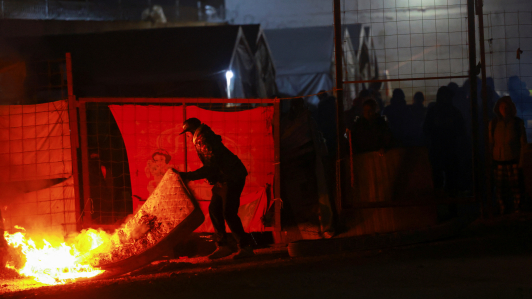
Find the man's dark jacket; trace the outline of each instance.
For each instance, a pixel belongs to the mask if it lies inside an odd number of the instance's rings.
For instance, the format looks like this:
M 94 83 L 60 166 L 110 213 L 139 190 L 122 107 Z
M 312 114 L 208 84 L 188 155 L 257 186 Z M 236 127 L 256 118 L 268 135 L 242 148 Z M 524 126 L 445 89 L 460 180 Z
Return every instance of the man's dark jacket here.
M 221 136 L 214 133 L 209 126 L 202 124 L 194 133 L 193 141 L 198 155 L 203 164 L 202 167 L 194 171 L 186 173 L 185 178 L 189 180 L 207 179 L 211 185 L 225 182 L 236 182 L 245 178 L 248 173 L 244 165 L 239 158 L 223 145 Z

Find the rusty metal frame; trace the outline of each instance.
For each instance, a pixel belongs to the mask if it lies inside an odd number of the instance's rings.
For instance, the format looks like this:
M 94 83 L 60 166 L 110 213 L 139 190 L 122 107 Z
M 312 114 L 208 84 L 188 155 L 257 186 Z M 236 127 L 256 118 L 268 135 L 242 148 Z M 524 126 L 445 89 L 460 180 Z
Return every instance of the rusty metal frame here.
M 184 138 L 184 171 L 187 172 L 188 170 L 188 151 L 187 138 L 187 134 L 183 134 Z M 183 120 L 185 120 L 187 119 L 186 114 L 186 102 L 184 102 L 182 103 L 183 107 Z
M 106 98 L 79 98 L 80 104 L 89 103 L 101 103 L 144 104 L 177 104 L 181 103 L 192 104 L 201 104 L 203 103 L 208 104 L 212 103 L 217 104 L 231 103 L 248 104 L 273 104 L 277 101 L 274 99 L 243 99 L 201 98 L 123 98 L 110 97 Z
M 274 104 L 274 116 L 273 125 L 274 147 L 274 165 L 275 169 L 274 176 L 274 184 L 273 188 L 274 194 L 274 229 L 273 234 L 275 243 L 282 243 L 282 239 L 281 232 L 282 228 L 281 221 L 281 210 L 282 206 L 281 193 L 281 179 L 280 172 L 281 174 L 280 155 L 280 102 L 277 98 Z
M 465 75 L 462 75 L 458 76 L 449 76 L 427 77 L 421 77 L 409 78 L 387 79 L 381 79 L 365 80 L 345 81 L 342 83 L 347 84 L 370 83 L 390 82 L 409 81 L 433 80 L 457 79 L 460 78 L 469 78 L 469 76 Z
M 90 195 L 89 166 L 88 142 L 87 121 L 87 114 L 86 103 L 79 102 L 79 114 L 81 145 L 82 168 L 83 194 L 83 208 L 81 211 L 82 222 L 83 228 L 89 227 L 92 223 L 92 220 L 90 216 L 90 212 L 92 212 L 92 207 Z M 87 208 L 89 208 L 89 214 L 87 209 Z

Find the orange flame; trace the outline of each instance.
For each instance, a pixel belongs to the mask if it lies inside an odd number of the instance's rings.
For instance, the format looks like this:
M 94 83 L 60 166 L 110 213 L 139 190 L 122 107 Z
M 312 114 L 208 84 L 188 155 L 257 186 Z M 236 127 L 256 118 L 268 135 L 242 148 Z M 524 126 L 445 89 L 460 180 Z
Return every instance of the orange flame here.
M 9 262 L 6 267 L 16 270 L 20 274 L 28 277 L 32 277 L 37 281 L 48 285 L 63 284 L 81 278 L 88 278 L 93 277 L 105 271 L 94 266 L 98 261 L 98 255 L 109 250 L 108 244 L 112 244 L 111 240 L 112 236 L 103 231 L 97 231 L 93 229 L 82 231 L 82 232 L 73 238 L 68 244 L 64 242 L 50 242 L 44 239 L 40 242 L 43 246 L 37 246 L 35 242 L 30 238 L 26 238 L 26 232 L 19 232 L 12 234 L 4 231 L 4 236 L 8 244 L 22 253 L 25 263 L 17 268 L 13 263 Z

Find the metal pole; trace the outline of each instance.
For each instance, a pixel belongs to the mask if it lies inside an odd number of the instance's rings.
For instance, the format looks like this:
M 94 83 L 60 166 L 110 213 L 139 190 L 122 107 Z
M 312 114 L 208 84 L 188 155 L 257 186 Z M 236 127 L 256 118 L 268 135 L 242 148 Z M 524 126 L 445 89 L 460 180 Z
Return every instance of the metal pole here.
M 481 200 L 480 194 L 481 194 L 480 182 L 481 174 L 479 170 L 479 145 L 478 138 L 479 134 L 478 117 L 477 91 L 476 70 L 476 50 L 475 27 L 475 17 L 474 8 L 475 10 L 474 0 L 467 0 L 468 28 L 469 56 L 469 67 L 470 89 L 472 136 L 472 160 L 474 188 L 474 192 L 477 202 Z
M 482 134 L 484 135 L 484 145 L 485 153 L 484 170 L 487 176 L 483 190 L 483 194 L 485 194 L 487 201 L 485 206 L 481 200 L 481 212 L 483 216 L 486 211 L 491 216 L 491 211 L 492 185 L 492 180 L 490 163 L 491 159 L 490 154 L 491 150 L 489 146 L 489 132 L 488 128 L 489 124 L 488 111 L 488 98 L 487 85 L 486 70 L 485 47 L 483 16 L 483 0 L 476 0 L 477 2 L 476 10 L 479 24 L 479 41 L 481 61 L 481 66 L 482 90 L 481 90 L 483 110 L 482 120 L 484 125 Z
M 335 56 L 336 78 L 336 99 L 337 145 L 336 168 L 336 198 L 335 203 L 338 214 L 340 214 L 342 207 L 342 194 L 341 165 L 341 160 L 343 157 L 343 146 L 342 141 L 344 129 L 343 122 L 343 92 L 342 55 L 342 37 L 341 14 L 340 0 L 334 0 L 334 24 L 335 46 Z
M 273 193 L 274 201 L 274 229 L 273 234 L 275 243 L 283 243 L 281 216 L 282 203 L 281 194 L 281 184 L 280 151 L 280 101 L 277 99 L 275 99 L 274 106 L 273 126 L 274 146 L 274 183 L 273 187 L 274 195 Z
M 188 149 L 187 138 L 187 134 L 183 134 L 184 138 L 184 172 L 187 172 L 188 170 Z M 187 119 L 186 116 L 186 102 L 183 102 L 183 122 Z
M 79 141 L 78 111 L 77 105 L 78 105 L 76 98 L 73 93 L 73 87 L 71 53 L 66 53 L 65 55 L 66 63 L 68 99 L 70 134 L 72 168 L 72 172 L 74 180 L 75 204 L 76 216 L 76 230 L 80 232 L 82 228 L 81 217 L 82 213 L 81 202 L 80 171 L 79 164 L 78 151 L 80 146 Z
M 459 76 L 447 76 L 425 77 L 406 78 L 388 79 L 378 79 L 364 80 L 344 81 L 343 84 L 354 84 L 367 83 L 388 82 L 412 81 L 431 80 L 452 79 L 465 78 L 469 78 L 469 76 L 461 75 L 457 75 Z
M 84 203 L 81 212 L 83 213 L 82 220 L 82 228 L 89 228 L 92 224 L 92 220 L 93 206 L 90 191 L 89 164 L 88 140 L 87 115 L 87 103 L 79 103 L 78 107 L 79 109 L 79 117 L 81 146 L 82 166 L 82 174 L 83 200 Z

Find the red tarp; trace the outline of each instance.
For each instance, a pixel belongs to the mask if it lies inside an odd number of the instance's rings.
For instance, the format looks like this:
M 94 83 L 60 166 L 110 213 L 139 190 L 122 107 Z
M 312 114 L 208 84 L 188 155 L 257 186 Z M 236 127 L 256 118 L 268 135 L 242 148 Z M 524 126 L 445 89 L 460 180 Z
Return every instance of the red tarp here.
M 134 204 L 136 206 L 135 198 L 146 199 L 156 186 L 168 168 L 172 167 L 180 171 L 185 171 L 184 135 L 180 135 L 184 116 L 183 106 L 109 105 L 123 137 L 128 155 Z M 266 186 L 272 184 L 274 171 L 274 149 L 272 129 L 273 107 L 263 107 L 237 112 L 218 112 L 202 109 L 195 106 L 186 106 L 186 118 L 196 117 L 212 128 L 215 133 L 221 135 L 225 146 L 238 156 L 245 165 L 249 173 L 241 199 L 239 213 L 246 231 L 264 231 L 260 218 L 265 212 L 267 203 Z M 212 224 L 208 215 L 208 207 L 211 195 L 211 186 L 204 180 L 189 182 L 189 188 L 200 204 L 201 208 L 206 216 L 206 221 L 195 232 L 213 232 Z M 187 153 L 188 171 L 194 170 L 202 166 L 191 140 L 187 137 Z

